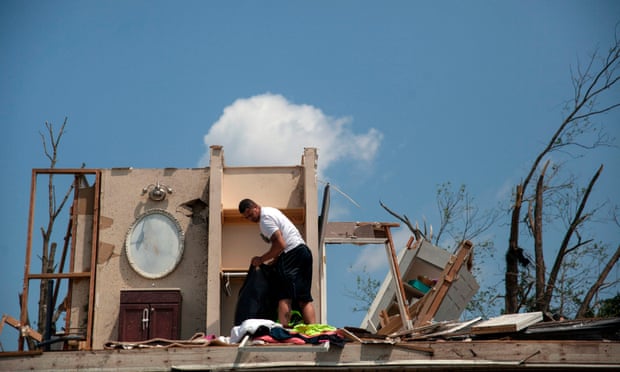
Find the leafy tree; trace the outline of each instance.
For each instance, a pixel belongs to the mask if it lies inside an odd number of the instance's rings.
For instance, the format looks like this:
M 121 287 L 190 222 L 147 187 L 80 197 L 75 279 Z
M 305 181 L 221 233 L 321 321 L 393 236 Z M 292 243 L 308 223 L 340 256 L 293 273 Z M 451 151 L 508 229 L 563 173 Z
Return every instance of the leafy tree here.
M 368 310 L 376 295 L 381 282 L 375 279 L 371 278 L 365 266 L 360 274 L 356 275 L 356 285 L 354 289 L 345 288 L 345 295 L 350 298 L 351 298 L 356 302 L 352 309 L 355 312 L 364 312 Z
M 620 293 L 618 293 L 612 298 L 606 299 L 601 301 L 597 314 L 598 317 L 620 317 Z

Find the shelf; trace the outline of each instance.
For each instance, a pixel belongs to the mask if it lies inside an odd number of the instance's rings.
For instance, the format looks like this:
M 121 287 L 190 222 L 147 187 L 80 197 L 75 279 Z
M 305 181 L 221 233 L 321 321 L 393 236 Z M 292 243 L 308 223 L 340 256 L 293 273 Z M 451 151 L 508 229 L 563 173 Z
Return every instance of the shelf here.
M 248 269 L 222 269 L 220 273 L 221 278 L 244 278 L 246 277 L 248 273 Z
M 410 297 L 420 298 L 424 296 L 427 292 L 424 292 L 412 286 L 408 283 L 407 282 L 403 282 L 403 286 L 407 295 L 407 297 L 412 298 Z
M 254 222 L 252 222 L 246 219 L 241 215 L 237 209 L 222 209 L 222 224 L 250 224 Z M 287 209 L 279 209 L 296 225 L 303 225 L 305 221 L 305 208 L 289 208 Z

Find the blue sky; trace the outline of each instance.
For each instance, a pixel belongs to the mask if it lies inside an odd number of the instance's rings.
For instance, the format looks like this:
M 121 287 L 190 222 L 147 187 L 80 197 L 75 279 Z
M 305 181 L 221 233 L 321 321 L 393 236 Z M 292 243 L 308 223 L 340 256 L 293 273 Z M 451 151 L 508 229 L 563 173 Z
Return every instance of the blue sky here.
M 413 219 L 437 224 L 436 185 L 449 181 L 456 185 L 464 184 L 482 207 L 491 207 L 505 200 L 561 121 L 564 102 L 572 98 L 571 69 L 588 61 L 591 52 L 611 46 L 620 13 L 618 1 L 143 1 L 2 1 L 0 5 L 0 116 L 4 135 L 0 158 L 2 181 L 1 267 L 0 312 L 18 316 L 17 293 L 21 291 L 31 169 L 48 167 L 38 132 L 44 132 L 46 120 L 58 128 L 66 116 L 69 124 L 60 149 L 58 168 L 73 168 L 85 163 L 87 167 L 186 168 L 202 166 L 210 144 L 224 145 L 226 165 L 297 164 L 305 146 L 318 147 L 321 180 L 331 182 L 357 202 L 360 207 L 332 192 L 332 221 L 394 221 L 379 205 L 379 200 Z M 344 288 L 353 286 L 359 268 L 366 266 L 374 277 L 382 279 L 387 270 L 383 247 L 335 247 L 328 248 L 328 322 L 337 326 L 358 325 L 364 314 L 351 312 L 350 300 L 343 296 Z M 601 163 L 606 167 L 597 186 L 599 193 L 619 204 L 620 157 L 617 147 L 595 151 L 574 164 L 574 174 L 587 180 Z M 508 234 L 507 226 L 500 223 L 493 231 L 500 258 L 504 254 Z M 609 132 L 619 139 L 620 112 L 601 116 Z M 599 236 L 616 241 L 620 235 L 617 228 L 603 227 Z M 6 348 L 16 334 L 5 327 L 0 340 Z M 395 233 L 401 247 L 409 234 L 403 228 Z

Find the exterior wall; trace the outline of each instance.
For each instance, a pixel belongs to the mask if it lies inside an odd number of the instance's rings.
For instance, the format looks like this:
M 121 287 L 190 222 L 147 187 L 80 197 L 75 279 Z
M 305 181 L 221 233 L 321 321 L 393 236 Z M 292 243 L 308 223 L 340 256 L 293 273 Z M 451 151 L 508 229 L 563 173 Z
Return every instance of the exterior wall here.
M 205 271 L 207 255 L 207 216 L 206 201 L 201 211 L 199 200 L 204 200 L 208 183 L 208 169 L 103 169 L 100 214 L 99 243 L 97 261 L 95 299 L 93 330 L 93 349 L 100 349 L 108 340 L 116 340 L 118 336 L 118 321 L 120 302 L 120 291 L 124 289 L 147 289 L 180 288 L 182 296 L 181 338 L 190 338 L 195 332 L 204 331 L 205 317 L 204 309 L 207 296 Z M 129 264 L 125 250 L 125 239 L 130 228 L 136 219 L 145 212 L 155 208 L 165 210 L 174 216 L 181 226 L 184 233 L 184 250 L 183 255 L 176 269 L 166 276 L 158 279 L 147 279 L 135 272 Z M 172 188 L 173 192 L 162 201 L 156 202 L 149 199 L 147 194 L 142 194 L 143 188 L 158 181 Z
M 212 146 L 210 167 L 203 169 L 134 169 L 128 168 L 102 170 L 100 201 L 99 228 L 93 323 L 92 349 L 101 349 L 107 341 L 118 340 L 118 326 L 121 290 L 134 289 L 180 289 L 182 295 L 181 338 L 188 339 L 197 332 L 229 336 L 239 289 L 244 277 L 236 277 L 227 292 L 225 274 L 231 271 L 246 272 L 252 256 L 261 254 L 269 248 L 258 236 L 258 225 L 247 222 L 230 223 L 224 217 L 226 211 L 231 215 L 238 215 L 237 207 L 240 200 L 249 197 L 261 204 L 288 210 L 304 211 L 298 226 L 314 255 L 314 278 L 313 295 L 317 312 L 317 322 L 323 321 L 320 311 L 322 299 L 319 282 L 319 252 L 318 245 L 316 165 L 316 149 L 305 149 L 301 165 L 278 167 L 225 167 L 222 146 Z M 141 215 L 152 209 L 164 209 L 177 220 L 184 234 L 184 253 L 176 269 L 161 279 L 148 279 L 135 272 L 129 262 L 125 248 L 125 241 L 130 228 Z M 171 187 L 174 191 L 159 202 L 150 200 L 142 191 L 144 187 L 158 182 Z
M 322 272 L 322 263 L 325 262 L 324 252 L 319 243 L 319 226 L 318 222 L 319 210 L 317 175 L 317 167 L 318 155 L 315 148 L 305 148 L 302 160 L 302 164 L 304 168 L 304 185 L 305 213 L 305 235 L 306 241 L 313 255 L 313 278 L 312 297 L 313 295 L 317 323 L 326 323 L 326 305 L 325 301 L 326 293 L 322 291 L 326 287 L 325 278 Z
M 90 271 L 91 261 L 92 234 L 93 216 L 93 200 L 95 192 L 94 187 L 88 187 L 79 189 L 77 202 L 75 211 L 77 220 L 74 226 L 75 243 L 76 247 L 73 262 L 73 271 L 78 272 L 85 272 Z M 72 287 L 70 323 L 70 333 L 86 334 L 86 330 L 88 322 L 88 302 L 90 287 L 90 282 L 87 280 L 78 280 L 72 282 Z

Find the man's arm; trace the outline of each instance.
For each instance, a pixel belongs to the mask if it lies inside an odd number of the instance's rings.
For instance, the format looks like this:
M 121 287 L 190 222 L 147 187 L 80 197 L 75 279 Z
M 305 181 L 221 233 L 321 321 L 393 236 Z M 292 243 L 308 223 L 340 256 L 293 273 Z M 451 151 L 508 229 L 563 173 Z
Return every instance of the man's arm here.
M 271 243 L 270 249 L 266 253 L 261 256 L 254 256 L 251 262 L 253 266 L 258 266 L 265 262 L 273 259 L 280 255 L 280 253 L 284 250 L 286 246 L 282 234 L 280 230 L 276 230 L 272 235 L 270 239 Z

